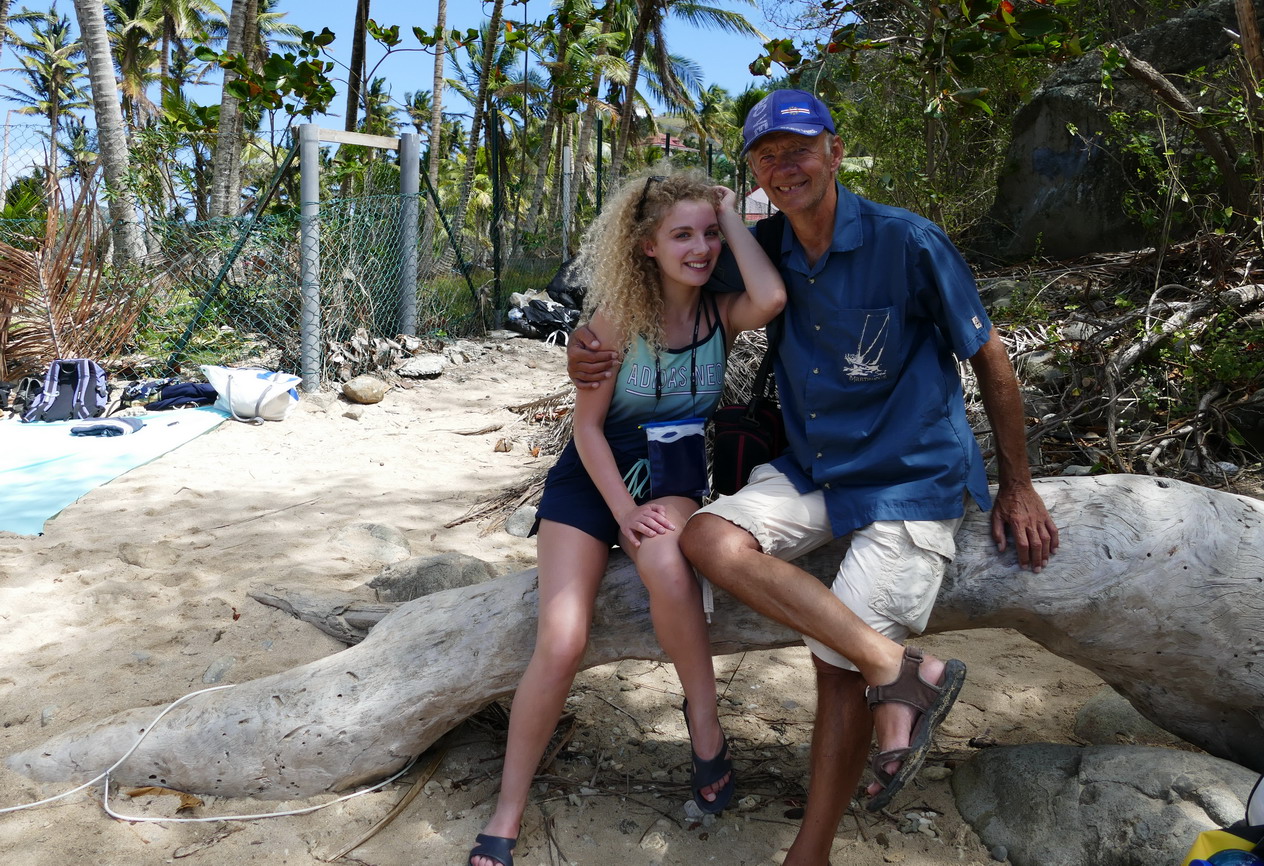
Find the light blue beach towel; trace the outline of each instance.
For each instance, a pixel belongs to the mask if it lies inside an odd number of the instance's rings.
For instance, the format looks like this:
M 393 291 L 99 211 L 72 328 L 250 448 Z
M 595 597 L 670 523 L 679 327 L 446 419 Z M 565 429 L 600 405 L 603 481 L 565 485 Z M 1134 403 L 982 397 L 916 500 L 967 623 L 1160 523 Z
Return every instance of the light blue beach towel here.
M 0 531 L 29 535 L 42 534 L 44 522 L 98 486 L 173 449 L 216 427 L 229 416 L 210 406 L 149 413 L 135 417 L 144 422 L 144 426 L 132 434 L 111 436 L 71 436 L 71 428 L 91 425 L 96 419 L 35 423 L 0 422 Z

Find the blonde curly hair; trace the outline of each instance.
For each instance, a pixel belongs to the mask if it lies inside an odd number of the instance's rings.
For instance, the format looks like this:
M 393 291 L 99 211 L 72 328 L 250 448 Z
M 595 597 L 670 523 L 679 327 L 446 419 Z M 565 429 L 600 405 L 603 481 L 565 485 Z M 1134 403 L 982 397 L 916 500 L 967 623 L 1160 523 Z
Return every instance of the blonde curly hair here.
M 601 213 L 586 231 L 576 264 L 578 274 L 588 288 L 585 304 L 586 318 L 600 310 L 624 340 L 623 350 L 639 335 L 656 351 L 666 348 L 663 324 L 663 299 L 660 273 L 656 261 L 644 253 L 644 244 L 651 239 L 668 211 L 679 201 L 705 201 L 717 206 L 720 200 L 712 180 L 700 171 L 670 171 L 662 174 L 642 173 L 627 180 L 608 201 Z

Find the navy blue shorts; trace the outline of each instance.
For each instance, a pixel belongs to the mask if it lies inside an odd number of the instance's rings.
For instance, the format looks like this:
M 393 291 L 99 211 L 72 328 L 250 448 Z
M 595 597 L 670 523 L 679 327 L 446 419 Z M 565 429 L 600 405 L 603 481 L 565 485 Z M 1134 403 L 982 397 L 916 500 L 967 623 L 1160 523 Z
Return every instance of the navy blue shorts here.
M 549 520 L 576 528 L 613 547 L 618 542 L 619 526 L 599 490 L 589 476 L 573 440 L 568 444 L 547 476 L 543 493 L 537 509 L 537 520 L 531 534 L 537 532 L 540 520 Z M 619 471 L 624 476 L 643 455 L 633 452 L 620 452 L 612 448 Z M 636 499 L 638 504 L 645 502 L 648 498 Z

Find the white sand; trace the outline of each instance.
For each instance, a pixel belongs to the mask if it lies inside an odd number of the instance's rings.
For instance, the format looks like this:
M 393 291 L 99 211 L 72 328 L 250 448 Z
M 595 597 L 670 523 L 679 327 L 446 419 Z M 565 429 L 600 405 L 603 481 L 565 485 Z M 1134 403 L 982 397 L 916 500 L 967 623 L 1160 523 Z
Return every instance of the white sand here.
M 94 491 L 49 522 L 43 537 L 0 536 L 0 756 L 31 748 L 64 731 L 133 707 L 161 705 L 202 687 L 208 670 L 226 668 L 222 683 L 243 682 L 338 652 L 343 646 L 316 629 L 248 598 L 256 583 L 306 583 L 314 588 L 354 590 L 403 553 L 383 546 L 362 524 L 382 524 L 402 531 L 414 556 L 461 550 L 512 571 L 534 565 L 534 542 L 474 523 L 443 529 L 486 495 L 547 467 L 549 459 L 530 456 L 527 424 L 506 408 L 566 387 L 562 350 L 519 339 L 487 344 L 484 355 L 433 380 L 396 390 L 353 420 L 342 400 L 306 399 L 282 422 L 256 427 L 232 422 Z M 742 807 L 705 826 L 685 820 L 687 746 L 675 677 L 661 664 L 627 661 L 581 673 L 568 706 L 575 713 L 573 740 L 539 785 L 516 854 L 518 866 L 564 863 L 772 863 L 794 837 L 805 780 L 814 695 L 807 651 L 797 648 L 717 658 L 723 720 L 737 751 Z M 0 816 L 0 852 L 13 864 L 265 863 L 302 865 L 323 862 L 380 820 L 421 775 L 416 771 L 382 790 L 306 816 L 239 822 L 166 824 L 119 822 L 102 813 L 99 794 L 80 793 L 50 806 Z M 1000 743 L 1073 742 L 1073 714 L 1100 686 L 1099 679 L 1010 632 L 990 630 L 937 636 L 921 642 L 934 652 L 964 658 L 972 671 L 962 699 L 942 730 L 933 764 L 950 765 L 972 753 L 971 739 Z M 432 781 L 398 818 L 339 862 L 375 864 L 460 864 L 494 804 L 504 732 L 500 726 L 474 721 L 448 734 L 420 763 L 443 754 Z M 899 817 L 914 809 L 932 814 L 936 836 L 902 832 L 899 821 L 858 811 L 844 820 L 831 855 L 834 863 L 986 864 L 989 853 L 955 811 L 948 780 L 924 781 L 895 801 Z M 312 806 L 324 799 L 296 802 L 211 799 L 181 816 L 219 816 Z M 36 800 L 60 791 L 0 769 L 0 808 Z M 176 816 L 176 796 L 115 797 L 115 809 L 137 816 Z M 678 784 L 656 796 L 653 782 Z M 510 451 L 494 450 L 501 437 L 514 443 Z M 499 423 L 498 431 L 461 436 Z

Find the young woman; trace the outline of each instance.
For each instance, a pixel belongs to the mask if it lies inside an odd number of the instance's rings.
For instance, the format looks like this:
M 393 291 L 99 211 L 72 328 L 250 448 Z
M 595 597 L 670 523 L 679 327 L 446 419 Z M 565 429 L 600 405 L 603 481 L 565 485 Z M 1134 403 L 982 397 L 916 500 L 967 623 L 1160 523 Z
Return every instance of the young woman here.
M 510 866 L 533 776 L 555 727 L 586 647 L 597 592 L 612 544 L 618 542 L 634 562 L 648 593 L 655 634 L 676 668 L 685 696 L 684 711 L 693 753 L 692 789 L 695 802 L 706 812 L 720 812 L 732 799 L 734 784 L 731 756 L 718 719 L 713 665 L 698 581 L 678 547 L 678 533 L 701 502 L 689 495 L 651 496 L 642 486 L 647 446 L 643 423 L 709 417 L 719 401 L 728 349 L 738 331 L 764 326 L 786 303 L 782 280 L 734 209 L 735 194 L 697 174 L 636 177 L 618 191 L 588 232 L 578 266 L 588 285 L 589 326 L 603 345 L 623 351 L 619 372 L 595 389 L 577 391 L 572 440 L 548 475 L 538 514 L 539 617 L 535 650 L 513 701 L 500 794 L 495 811 L 469 857 L 470 866 Z M 742 293 L 715 294 L 703 290 L 720 255 L 722 235 L 728 241 L 748 289 Z

